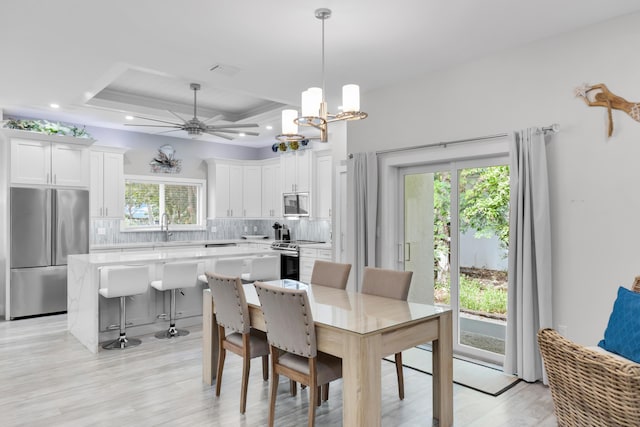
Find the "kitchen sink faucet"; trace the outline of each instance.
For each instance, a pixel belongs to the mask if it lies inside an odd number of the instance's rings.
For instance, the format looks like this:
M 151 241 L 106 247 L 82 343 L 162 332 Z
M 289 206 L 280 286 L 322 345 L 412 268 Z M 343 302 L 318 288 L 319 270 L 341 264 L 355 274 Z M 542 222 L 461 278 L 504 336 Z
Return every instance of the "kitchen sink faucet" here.
M 162 214 L 160 222 L 160 232 L 164 232 L 163 239 L 166 243 L 168 241 L 170 236 L 172 236 L 172 234 L 169 230 L 170 219 L 167 213 L 166 212 Z

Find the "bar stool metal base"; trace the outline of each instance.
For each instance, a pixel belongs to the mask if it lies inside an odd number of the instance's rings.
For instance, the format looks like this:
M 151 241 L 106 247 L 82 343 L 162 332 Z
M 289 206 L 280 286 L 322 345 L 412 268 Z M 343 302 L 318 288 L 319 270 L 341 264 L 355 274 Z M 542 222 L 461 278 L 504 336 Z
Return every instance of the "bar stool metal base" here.
M 188 330 L 181 329 L 177 329 L 175 325 L 176 311 L 176 289 L 171 289 L 170 298 L 170 327 L 165 331 L 161 331 L 155 334 L 155 337 L 159 339 L 167 339 L 174 338 L 180 336 L 185 336 L 189 334 Z
M 141 340 L 134 338 L 127 338 L 125 334 L 125 336 L 121 336 L 117 339 L 111 342 L 104 344 L 101 348 L 108 350 L 121 350 L 123 349 L 137 346 L 141 344 Z
M 125 296 L 120 296 L 120 333 L 119 337 L 115 340 L 111 342 L 104 344 L 101 348 L 108 350 L 123 350 L 123 349 L 137 346 L 141 344 L 141 340 L 134 338 L 128 338 L 126 335 L 126 313 Z
M 178 329 L 174 326 L 171 326 L 168 330 L 157 332 L 155 335 L 156 338 L 161 339 L 167 339 L 174 338 L 180 336 L 184 336 L 189 335 L 190 331 L 182 329 Z

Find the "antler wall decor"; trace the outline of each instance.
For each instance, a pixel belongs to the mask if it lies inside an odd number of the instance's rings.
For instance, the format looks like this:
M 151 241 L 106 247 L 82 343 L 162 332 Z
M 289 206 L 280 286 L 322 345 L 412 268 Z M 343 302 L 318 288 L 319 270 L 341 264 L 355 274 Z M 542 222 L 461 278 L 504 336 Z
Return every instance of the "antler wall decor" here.
M 590 86 L 585 84 L 575 90 L 576 97 L 582 97 L 588 106 L 595 106 L 606 107 L 608 111 L 608 137 L 612 136 L 613 128 L 612 109 L 620 110 L 625 112 L 633 119 L 640 122 L 640 104 L 629 102 L 623 98 L 614 94 L 607 88 L 605 84 L 598 84 Z

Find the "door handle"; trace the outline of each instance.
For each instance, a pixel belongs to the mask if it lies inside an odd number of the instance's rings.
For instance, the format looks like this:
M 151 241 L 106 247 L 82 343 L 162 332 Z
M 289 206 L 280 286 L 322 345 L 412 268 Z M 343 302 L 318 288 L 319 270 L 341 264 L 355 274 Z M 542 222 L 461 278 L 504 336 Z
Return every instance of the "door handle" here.
M 402 243 L 398 243 L 397 245 L 398 249 L 397 260 L 399 262 L 404 262 L 404 260 L 402 254 Z
M 405 257 L 405 261 L 410 262 L 411 260 L 411 244 L 412 243 L 408 242 L 406 244 L 405 242 L 406 248 Z
M 50 175 L 48 172 L 46 175 L 46 181 L 47 185 L 49 183 Z
M 108 216 L 108 207 L 106 207 L 105 210 L 105 216 Z

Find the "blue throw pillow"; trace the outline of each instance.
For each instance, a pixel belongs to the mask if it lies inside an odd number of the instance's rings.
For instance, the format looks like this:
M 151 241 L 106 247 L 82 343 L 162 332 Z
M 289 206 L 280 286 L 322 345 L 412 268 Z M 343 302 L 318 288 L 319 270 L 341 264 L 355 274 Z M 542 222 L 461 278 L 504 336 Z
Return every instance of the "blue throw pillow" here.
M 598 344 L 599 347 L 622 356 L 635 362 L 640 364 L 640 293 L 637 293 L 623 287 L 619 287 L 618 293 L 603 339 Z

